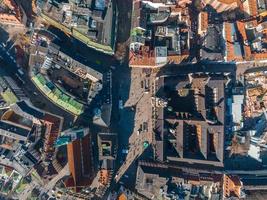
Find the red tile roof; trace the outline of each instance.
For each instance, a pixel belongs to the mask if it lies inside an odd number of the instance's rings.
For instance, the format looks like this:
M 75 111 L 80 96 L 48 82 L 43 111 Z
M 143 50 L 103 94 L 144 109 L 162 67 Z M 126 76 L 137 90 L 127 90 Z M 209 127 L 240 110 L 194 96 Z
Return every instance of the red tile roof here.
M 249 7 L 250 13 L 251 16 L 255 16 L 258 15 L 257 2 L 257 0 L 248 0 Z
M 45 158 L 54 153 L 55 149 L 54 144 L 56 140 L 60 133 L 62 126 L 62 119 L 54 115 L 47 113 L 46 113 L 44 117 L 44 123 L 46 124 L 47 132 L 45 136 L 45 141 L 44 148 Z
M 132 51 L 130 51 L 129 65 L 131 66 L 150 67 L 156 67 L 156 63 L 155 54 L 153 50 L 149 50 L 151 49 L 147 46 L 142 46 L 138 53 L 136 53 Z
M 232 40 L 231 29 L 231 24 L 229 23 L 225 23 L 225 29 L 226 45 L 227 57 L 227 61 L 241 61 L 243 60 L 242 56 L 239 56 L 235 55 L 234 49 L 234 45 Z
M 92 181 L 93 177 L 92 155 L 91 154 L 90 135 L 86 135 L 82 140 L 76 140 L 71 143 L 67 145 L 67 151 L 70 176 L 65 183 L 66 187 L 73 188 L 75 192 L 79 192 L 82 187 L 90 185 Z
M 245 23 L 243 22 L 238 21 L 237 23 L 237 27 L 243 39 L 243 41 L 247 41 L 247 37 L 245 29 Z M 246 45 L 243 45 L 245 55 L 244 56 L 246 60 L 250 60 L 251 58 L 251 51 L 250 46 Z

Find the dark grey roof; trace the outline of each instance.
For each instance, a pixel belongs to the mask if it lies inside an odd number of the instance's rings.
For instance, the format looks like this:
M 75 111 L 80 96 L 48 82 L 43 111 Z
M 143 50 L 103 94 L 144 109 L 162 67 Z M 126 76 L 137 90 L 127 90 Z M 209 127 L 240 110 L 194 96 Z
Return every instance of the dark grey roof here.
M 43 119 L 43 118 L 45 114 L 30 106 L 24 101 L 19 101 L 21 102 L 17 102 L 17 104 L 20 108 L 23 111 L 35 117 L 35 118 L 42 119 Z
M 0 129 L 7 131 L 11 133 L 16 134 L 23 137 L 27 137 L 30 131 L 27 129 L 22 128 L 8 123 L 1 121 L 0 122 Z M 1 134 L 1 130 L 0 132 Z
M 250 185 L 257 186 L 261 185 L 265 185 L 266 187 L 267 183 L 267 177 L 261 177 L 263 178 L 255 177 L 248 177 L 250 178 L 246 178 L 242 179 L 242 181 L 245 186 Z
M 205 47 L 211 51 L 214 52 L 221 52 L 221 42 L 220 44 L 221 33 L 218 29 L 218 28 L 214 26 L 215 27 L 208 27 L 207 32 L 206 39 L 205 37 L 206 43 Z
M 30 167 L 36 164 L 38 161 L 31 153 L 27 152 L 21 157 L 23 158 L 21 158 L 23 163 L 28 166 Z
M 211 26 L 213 27 L 208 27 L 207 32 L 204 38 L 204 43 L 201 49 L 201 55 L 202 59 L 215 60 L 222 60 L 224 51 L 223 53 L 224 40 L 221 33 L 222 33 L 221 28 L 222 27 L 216 26 Z
M 223 76 L 192 75 L 188 78 L 187 76 L 182 77 L 178 76 L 164 78 L 164 86 L 160 86 L 164 88 L 164 93 L 160 94 L 158 93 L 160 97 L 168 99 L 168 108 L 158 108 L 158 114 L 155 126 L 156 141 L 155 142 L 157 158 L 163 161 L 166 159 L 168 160 L 196 162 L 208 164 L 222 165 L 223 161 L 224 145 L 224 114 L 225 110 L 224 101 L 225 97 L 224 90 L 224 85 L 225 81 Z M 216 138 L 216 142 L 211 143 L 208 141 L 214 141 Z M 161 144 L 163 140 L 165 145 Z M 196 137 L 197 134 L 201 137 Z

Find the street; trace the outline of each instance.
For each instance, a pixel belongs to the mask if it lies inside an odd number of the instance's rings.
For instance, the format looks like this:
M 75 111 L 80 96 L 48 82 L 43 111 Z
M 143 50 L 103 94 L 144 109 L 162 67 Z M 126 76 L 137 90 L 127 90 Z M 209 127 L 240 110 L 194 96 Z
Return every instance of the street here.
M 118 182 L 125 172 L 136 159 L 142 154 L 144 150 L 143 146 L 144 142 L 152 142 L 152 112 L 151 95 L 150 91 L 147 91 L 151 86 L 152 81 L 154 77 L 143 73 L 143 69 L 135 68 L 130 70 L 131 72 L 130 79 L 123 79 L 124 81 L 120 84 L 119 91 L 119 96 L 123 102 L 123 109 L 119 110 L 119 116 L 120 116 L 118 125 L 119 127 L 118 132 L 120 140 L 120 144 L 118 154 L 118 158 L 121 159 L 120 162 L 121 166 L 115 178 L 117 182 Z M 123 149 L 127 149 L 128 153 L 124 156 Z M 146 89 L 144 82 L 150 85 Z

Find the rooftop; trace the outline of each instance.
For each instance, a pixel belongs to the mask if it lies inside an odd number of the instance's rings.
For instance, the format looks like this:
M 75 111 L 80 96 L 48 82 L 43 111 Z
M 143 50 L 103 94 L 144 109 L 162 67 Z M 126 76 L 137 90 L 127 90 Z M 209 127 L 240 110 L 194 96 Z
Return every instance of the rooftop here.
M 93 166 L 91 154 L 92 152 L 90 142 L 90 135 L 86 135 L 83 139 L 79 140 L 76 140 L 71 143 L 67 145 L 68 157 L 68 161 L 70 173 L 70 176 L 65 183 L 67 188 L 68 187 L 76 192 L 80 191 L 82 187 L 90 185 L 94 176 L 93 171 Z M 81 147 L 83 149 L 87 149 L 87 151 L 81 151 Z
M 17 102 L 14 106 L 18 106 L 18 108 L 22 109 L 20 110 L 30 115 L 34 116 L 34 117 L 39 119 L 43 119 L 45 114 L 41 111 L 31 106 L 27 103 L 25 102 L 27 101 L 21 101 Z
M 90 47 L 108 54 L 113 54 L 114 50 L 115 37 L 116 25 L 116 10 L 113 4 L 113 0 L 97 0 L 95 1 L 91 1 L 84 5 L 81 3 L 72 2 L 68 3 L 62 3 L 55 5 L 51 3 L 46 4 L 42 11 L 42 17 L 50 24 L 60 29 L 70 35 L 81 41 Z
M 156 140 L 156 150 L 158 159 L 163 160 L 182 161 L 189 162 L 204 163 L 217 166 L 223 165 L 223 155 L 224 151 L 223 147 L 224 135 L 224 78 L 219 76 L 212 76 L 202 75 L 200 76 L 194 75 L 187 76 L 178 76 L 163 78 L 159 78 L 164 80 L 160 82 L 161 84 L 157 93 L 157 96 L 163 99 L 167 104 L 167 106 L 161 107 L 157 106 L 158 116 L 156 120 L 155 130 Z
M 3 121 L 0 121 L 0 135 L 7 137 L 9 137 L 20 140 L 24 141 L 27 140 L 29 133 L 30 135 L 30 130 L 26 128 L 24 128 L 17 126 L 14 125 Z
M 106 159 L 110 159 L 112 160 L 116 158 L 117 140 L 117 134 L 111 133 L 99 133 L 98 136 L 98 141 L 99 155 L 99 159 L 101 160 Z
M 221 183 L 223 175 L 219 174 L 208 174 L 194 173 L 194 175 L 181 170 L 166 166 L 159 166 L 148 163 L 139 162 L 137 173 L 136 188 L 139 193 L 145 196 L 150 199 L 154 196 L 160 196 L 177 198 L 178 197 L 189 198 L 190 195 L 196 195 L 196 197 L 201 194 L 202 197 L 208 195 L 205 191 L 203 187 L 213 189 L 214 193 L 220 195 L 220 191 L 223 189 Z
M 30 120 L 16 113 L 12 110 L 9 110 L 5 112 L 2 116 L 1 120 L 2 120 L 16 124 L 23 126 L 21 127 L 32 128 L 33 124 L 34 123 Z
M 254 10 L 257 6 L 257 2 L 253 0 L 248 0 L 249 5 L 248 5 L 250 13 L 255 13 L 250 18 L 243 21 L 238 21 L 234 23 L 230 23 L 226 22 L 224 23 L 225 29 L 225 33 L 226 53 L 226 61 L 242 61 L 247 60 L 245 61 L 256 60 L 265 60 L 267 56 L 267 34 L 266 17 L 267 13 L 258 15 L 258 11 Z
M 133 24 L 131 34 L 130 54 L 129 57 L 131 67 L 135 67 L 150 68 L 163 66 L 169 62 L 174 63 L 179 63 L 185 60 L 189 54 L 189 33 L 188 28 L 190 25 L 190 18 L 188 12 L 188 7 L 179 7 L 179 5 L 174 2 L 170 2 L 166 4 L 161 1 L 161 3 L 148 1 L 134 1 L 133 16 Z
M 83 112 L 84 104 L 90 103 L 95 96 L 102 90 L 103 85 L 103 74 L 79 62 L 71 57 L 60 51 L 60 47 L 51 42 L 48 46 L 47 50 L 42 53 L 35 47 L 40 45 L 38 43 L 31 45 L 31 52 L 29 61 L 29 65 L 31 65 L 33 70 L 32 73 L 32 79 L 36 86 L 53 101 L 60 106 L 75 115 L 79 115 Z

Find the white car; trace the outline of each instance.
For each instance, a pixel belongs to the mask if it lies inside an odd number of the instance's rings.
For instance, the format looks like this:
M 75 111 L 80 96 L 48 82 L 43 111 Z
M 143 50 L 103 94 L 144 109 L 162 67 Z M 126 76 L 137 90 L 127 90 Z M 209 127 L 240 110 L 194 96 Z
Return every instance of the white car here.
M 119 109 L 123 109 L 124 105 L 123 107 L 123 101 L 121 100 L 119 100 Z
M 128 154 L 129 150 L 127 149 L 122 149 L 122 153 L 124 154 Z

